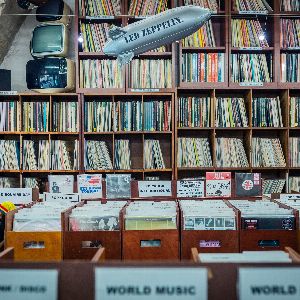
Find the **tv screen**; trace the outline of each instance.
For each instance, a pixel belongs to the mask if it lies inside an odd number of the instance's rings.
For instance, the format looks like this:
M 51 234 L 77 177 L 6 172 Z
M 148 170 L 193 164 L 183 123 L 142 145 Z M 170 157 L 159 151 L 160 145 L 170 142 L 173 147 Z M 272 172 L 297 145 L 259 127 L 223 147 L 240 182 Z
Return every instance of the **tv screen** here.
M 73 63 L 69 60 L 64 58 L 46 58 L 35 60 L 28 61 L 26 67 L 26 77 L 27 85 L 28 89 L 34 90 L 53 89 L 64 91 L 62 90 L 67 89 L 72 89 L 74 86 L 74 67 Z
M 64 23 L 68 23 L 69 19 L 68 15 L 70 14 L 70 10 L 68 6 L 65 4 L 63 0 L 49 0 L 46 4 L 41 6 L 37 8 L 36 15 L 36 17 L 37 21 L 42 22 L 47 22 L 58 21 Z
M 61 24 L 43 24 L 36 27 L 33 32 L 31 44 L 31 54 L 35 57 L 41 57 L 51 55 L 63 55 L 66 51 L 66 40 L 65 42 L 66 33 L 65 35 L 66 30 L 65 25 Z

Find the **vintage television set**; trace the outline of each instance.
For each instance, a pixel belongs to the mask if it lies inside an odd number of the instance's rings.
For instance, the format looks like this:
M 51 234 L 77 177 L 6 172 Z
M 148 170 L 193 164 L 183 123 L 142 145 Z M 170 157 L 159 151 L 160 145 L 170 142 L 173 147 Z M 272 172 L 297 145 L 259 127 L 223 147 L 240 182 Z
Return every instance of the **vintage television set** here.
M 71 91 L 75 89 L 75 63 L 69 59 L 57 57 L 47 57 L 41 59 L 31 60 L 27 62 L 26 69 L 26 77 L 27 85 L 28 89 L 38 92 L 43 93 L 55 93 Z
M 62 0 L 49 0 L 46 4 L 38 7 L 36 11 L 36 20 L 40 22 L 58 22 L 62 23 L 66 25 L 70 23 L 70 14 L 71 10 L 69 6 Z
M 30 47 L 31 55 L 36 58 L 39 58 L 47 56 L 59 56 L 66 57 L 68 50 L 68 38 L 67 29 L 66 25 L 59 23 L 43 23 L 35 27 L 33 31 L 32 36 Z

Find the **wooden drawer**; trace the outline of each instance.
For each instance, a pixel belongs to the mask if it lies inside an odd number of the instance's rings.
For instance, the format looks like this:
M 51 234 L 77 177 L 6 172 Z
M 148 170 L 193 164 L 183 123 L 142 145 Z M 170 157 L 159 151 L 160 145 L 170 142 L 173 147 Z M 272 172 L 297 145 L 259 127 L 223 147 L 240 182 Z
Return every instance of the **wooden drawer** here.
M 124 260 L 179 260 L 179 230 L 169 229 L 171 230 L 131 230 L 123 231 L 123 243 L 122 256 Z M 155 246 L 145 246 L 155 240 L 159 245 Z
M 10 247 L 14 247 L 14 256 L 15 260 L 20 261 L 58 261 L 62 260 L 62 232 L 19 232 L 7 231 L 5 239 L 6 248 Z M 28 245 L 33 242 L 39 244 L 41 248 L 28 247 Z
M 297 250 L 297 231 L 293 230 L 289 231 L 290 230 L 240 230 L 240 251 L 265 250 L 284 250 L 284 247 L 290 247 Z M 275 241 L 275 243 L 272 242 Z
M 105 248 L 105 256 L 106 260 L 110 259 L 117 260 L 121 260 L 121 231 L 65 231 L 64 234 L 64 240 L 63 247 L 64 259 L 83 259 L 90 260 L 95 255 L 98 250 L 100 245 Z M 94 247 L 90 247 L 90 243 L 96 246 Z
M 236 230 L 217 230 L 219 231 L 211 230 L 181 230 L 181 259 L 189 260 L 191 256 L 191 248 L 195 248 L 201 253 L 218 253 L 239 252 L 239 232 Z

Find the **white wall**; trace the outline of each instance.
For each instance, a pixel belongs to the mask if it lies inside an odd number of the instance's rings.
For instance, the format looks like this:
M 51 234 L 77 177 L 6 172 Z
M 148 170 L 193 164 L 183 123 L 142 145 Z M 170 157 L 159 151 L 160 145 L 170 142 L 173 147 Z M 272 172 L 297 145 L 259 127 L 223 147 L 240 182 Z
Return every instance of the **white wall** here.
M 20 92 L 27 91 L 26 80 L 26 65 L 27 61 L 33 59 L 30 53 L 30 41 L 32 32 L 35 26 L 40 23 L 36 22 L 35 15 L 33 10 L 32 15 L 28 15 L 25 20 L 19 31 L 16 35 L 12 44 L 12 45 L 0 66 L 0 68 L 10 69 L 12 73 L 12 90 Z M 74 31 L 74 17 L 72 17 L 71 30 L 70 28 L 69 58 L 75 59 Z M 75 0 L 64 0 L 70 7 L 72 11 L 73 15 L 75 11 Z

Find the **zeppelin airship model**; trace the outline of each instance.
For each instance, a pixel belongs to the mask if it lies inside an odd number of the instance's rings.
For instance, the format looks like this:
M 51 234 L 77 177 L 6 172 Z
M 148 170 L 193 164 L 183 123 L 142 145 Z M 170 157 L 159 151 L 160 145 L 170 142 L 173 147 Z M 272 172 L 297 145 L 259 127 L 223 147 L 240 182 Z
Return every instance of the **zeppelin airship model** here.
M 118 62 L 122 65 L 130 62 L 135 55 L 138 55 L 157 48 L 163 45 L 169 44 L 190 35 L 198 30 L 211 16 L 211 11 L 208 9 L 195 6 L 184 6 L 168 10 L 159 14 L 146 18 L 122 28 L 115 26 L 112 27 L 109 32 L 109 40 L 105 45 L 103 50 L 106 55 L 117 57 Z

